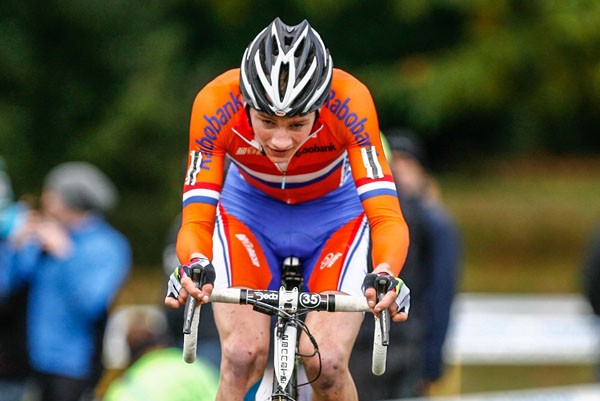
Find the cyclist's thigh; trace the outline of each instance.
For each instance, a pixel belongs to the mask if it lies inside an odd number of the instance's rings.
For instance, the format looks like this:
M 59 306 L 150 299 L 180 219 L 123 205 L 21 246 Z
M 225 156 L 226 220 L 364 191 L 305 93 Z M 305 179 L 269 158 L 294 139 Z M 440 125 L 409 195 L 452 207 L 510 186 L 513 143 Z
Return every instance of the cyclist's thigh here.
M 368 223 L 365 214 L 361 213 L 331 234 L 330 238 L 324 243 L 319 252 L 305 262 L 308 276 L 308 287 L 311 292 L 339 291 L 353 295 L 362 295 L 362 285 L 364 277 L 367 273 L 367 264 L 369 249 L 370 236 Z
M 241 352 L 250 351 L 260 354 L 264 354 L 265 359 L 268 352 L 270 337 L 270 324 L 271 320 L 270 316 L 253 311 L 251 305 L 241 305 L 213 303 L 215 322 L 217 326 L 224 354 L 237 354 L 241 355 Z

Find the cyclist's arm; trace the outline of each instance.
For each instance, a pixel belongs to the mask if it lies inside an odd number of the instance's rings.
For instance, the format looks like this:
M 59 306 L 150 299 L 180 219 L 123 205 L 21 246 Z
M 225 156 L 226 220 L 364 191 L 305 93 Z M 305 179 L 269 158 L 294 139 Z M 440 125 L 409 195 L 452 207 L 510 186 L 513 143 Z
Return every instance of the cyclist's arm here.
M 345 133 L 352 174 L 364 209 L 370 225 L 373 246 L 372 253 L 374 273 L 385 272 L 398 277 L 407 255 L 409 242 L 408 227 L 402 215 L 393 178 L 384 153 L 374 103 L 368 90 L 362 83 L 345 73 L 337 73 L 339 78 L 333 89 L 338 99 L 349 99 L 346 103 L 349 108 L 348 114 L 355 113 L 357 123 L 349 128 L 346 121 L 330 118 L 337 126 L 337 130 Z M 370 306 L 377 312 L 389 308 L 393 319 L 397 321 L 406 320 L 407 314 L 398 312 L 393 306 L 397 296 L 392 292 L 387 293 L 383 300 L 377 304 L 375 289 L 369 288 L 364 291 Z
M 386 159 L 381 141 L 375 106 L 367 88 L 357 80 L 350 77 L 343 80 L 341 84 L 335 88 L 338 92 L 338 97 L 351 99 L 348 103 L 360 124 L 350 128 L 338 122 L 338 129 L 345 130 L 347 147 L 353 176 L 364 209 L 370 225 L 373 245 L 373 264 L 375 272 L 386 271 L 395 276 L 399 274 L 406 258 L 409 243 L 408 228 L 401 211 L 394 180 Z
M 176 251 L 180 263 L 187 264 L 191 259 L 196 257 L 212 259 L 212 240 L 217 206 L 220 195 L 224 174 L 227 137 L 231 130 L 229 128 L 235 120 L 231 110 L 244 110 L 239 107 L 229 108 L 226 114 L 228 118 L 225 122 L 223 115 L 224 105 L 234 101 L 239 94 L 239 86 L 237 79 L 239 72 L 233 70 L 225 73 L 215 79 L 199 92 L 194 102 L 191 115 L 187 169 L 183 190 L 182 224 L 177 236 Z M 204 302 L 208 301 L 212 288 L 212 284 L 206 284 L 200 289 L 195 286 L 189 277 L 185 277 L 180 280 L 184 290 L 180 292 L 178 299 L 167 297 L 165 303 L 174 308 L 185 302 L 188 294 Z
M 191 117 L 187 168 L 183 190 L 183 200 L 182 225 L 178 234 L 176 248 L 178 257 L 181 263 L 187 263 L 192 257 L 202 255 L 212 260 L 212 239 L 217 205 L 220 195 L 224 172 L 225 149 L 227 126 L 221 126 L 219 121 L 212 118 L 228 99 L 231 91 L 229 85 L 223 83 L 220 77 L 203 88 L 197 95 L 193 105 Z

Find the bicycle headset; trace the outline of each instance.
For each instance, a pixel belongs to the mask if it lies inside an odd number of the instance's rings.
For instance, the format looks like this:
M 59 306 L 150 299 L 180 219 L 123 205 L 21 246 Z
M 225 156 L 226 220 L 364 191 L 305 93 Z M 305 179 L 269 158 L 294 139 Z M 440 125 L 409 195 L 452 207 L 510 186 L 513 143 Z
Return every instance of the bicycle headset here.
M 330 91 L 332 76 L 332 58 L 319 35 L 306 20 L 295 26 L 289 26 L 282 22 L 280 18 L 276 18 L 272 23 L 259 33 L 246 49 L 242 59 L 240 73 L 240 85 L 242 94 L 248 106 L 270 115 L 285 116 L 305 115 L 320 108 L 324 103 Z

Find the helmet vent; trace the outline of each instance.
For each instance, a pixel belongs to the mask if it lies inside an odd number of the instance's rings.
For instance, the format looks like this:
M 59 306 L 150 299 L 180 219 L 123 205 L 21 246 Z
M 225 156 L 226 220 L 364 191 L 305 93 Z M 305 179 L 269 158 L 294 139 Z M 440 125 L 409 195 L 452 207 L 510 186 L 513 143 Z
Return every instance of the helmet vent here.
M 282 64 L 280 71 L 279 78 L 279 92 L 283 94 L 284 92 L 285 94 L 288 85 L 289 77 L 289 65 L 287 64 Z

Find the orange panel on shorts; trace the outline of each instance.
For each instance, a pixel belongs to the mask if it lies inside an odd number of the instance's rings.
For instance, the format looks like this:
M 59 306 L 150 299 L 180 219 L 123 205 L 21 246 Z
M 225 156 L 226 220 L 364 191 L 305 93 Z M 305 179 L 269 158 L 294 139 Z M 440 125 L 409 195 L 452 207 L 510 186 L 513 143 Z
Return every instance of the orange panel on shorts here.
M 344 265 L 346 259 L 356 236 L 361 226 L 365 214 L 361 214 L 346 224 L 333 234 L 326 244 L 312 272 L 308 283 L 308 287 L 310 291 L 319 293 L 325 291 L 338 290 L 339 281 Z

